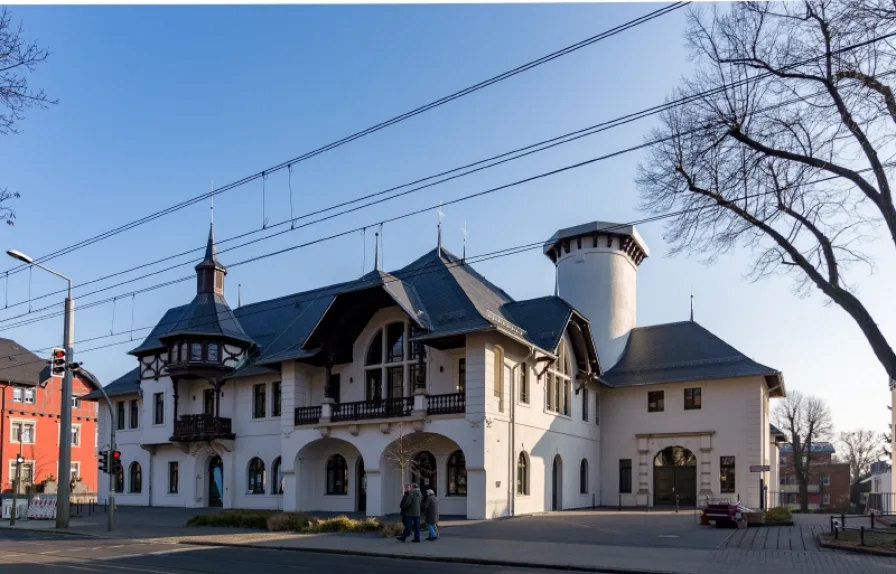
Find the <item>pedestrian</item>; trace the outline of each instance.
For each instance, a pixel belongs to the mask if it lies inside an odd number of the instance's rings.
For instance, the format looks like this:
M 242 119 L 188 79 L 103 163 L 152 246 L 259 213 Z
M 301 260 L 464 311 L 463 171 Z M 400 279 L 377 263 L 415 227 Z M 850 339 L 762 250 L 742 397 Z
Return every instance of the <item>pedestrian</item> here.
M 429 489 L 427 492 L 427 497 L 423 503 L 423 509 L 426 523 L 429 535 L 427 539 L 429 541 L 436 541 L 439 537 L 437 527 L 439 520 L 439 512 L 438 501 L 433 490 Z
M 402 526 L 406 528 L 407 522 L 407 507 L 411 490 L 411 485 L 407 483 L 404 487 L 404 492 L 402 498 L 400 502 L 400 511 Z
M 420 543 L 420 529 L 421 503 L 422 495 L 416 482 L 412 487 L 408 499 L 406 507 L 407 521 L 402 535 L 396 538 L 405 543 L 413 525 L 414 535 L 413 543 Z

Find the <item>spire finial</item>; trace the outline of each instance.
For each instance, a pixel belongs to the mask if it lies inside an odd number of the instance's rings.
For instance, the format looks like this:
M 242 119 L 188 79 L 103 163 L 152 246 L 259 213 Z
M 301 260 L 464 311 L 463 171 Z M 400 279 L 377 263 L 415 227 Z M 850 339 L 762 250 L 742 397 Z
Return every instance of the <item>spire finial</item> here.
M 464 225 L 461 229 L 463 236 L 463 244 L 462 257 L 462 261 L 465 261 L 466 257 L 466 240 L 468 233 L 466 223 L 466 221 L 464 221 Z
M 694 322 L 694 297 L 693 292 L 690 296 L 690 321 Z

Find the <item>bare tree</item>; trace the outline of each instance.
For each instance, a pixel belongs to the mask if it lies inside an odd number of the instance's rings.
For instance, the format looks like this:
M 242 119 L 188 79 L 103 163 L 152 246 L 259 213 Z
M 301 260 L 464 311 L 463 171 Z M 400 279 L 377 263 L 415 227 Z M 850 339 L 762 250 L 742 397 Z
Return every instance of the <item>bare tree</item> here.
M 410 473 L 419 475 L 423 477 L 428 477 L 436 470 L 427 466 L 425 462 L 420 460 L 418 455 L 427 450 L 427 446 L 436 438 L 432 435 L 423 435 L 409 431 L 409 427 L 403 422 L 393 423 L 391 435 L 394 440 L 384 449 L 383 460 L 398 468 L 402 481 Z
M 42 89 L 35 90 L 29 86 L 29 75 L 50 56 L 48 51 L 25 39 L 22 25 L 14 26 L 9 8 L 0 7 L 0 106 L 0 136 L 19 133 L 17 123 L 24 118 L 25 110 L 34 107 L 43 108 L 58 101 L 49 99 Z M 0 217 L 5 218 L 8 225 L 14 225 L 15 211 L 8 204 L 10 200 L 21 196 L 18 192 L 9 190 L 5 187 L 0 187 Z
M 686 36 L 697 70 L 674 95 L 688 102 L 669 108 L 649 140 L 655 142 L 637 175 L 643 210 L 672 215 L 665 233 L 674 253 L 697 253 L 710 262 L 739 245 L 752 249 L 756 255 L 750 274 L 754 280 L 778 272 L 791 273 L 796 279 L 796 293 L 806 296 L 814 287 L 851 316 L 862 332 L 891 379 L 896 382 L 896 353 L 846 276 L 857 262 L 873 269 L 874 263 L 862 248 L 883 231 L 883 240 L 896 246 L 896 209 L 890 180 L 896 120 L 896 98 L 890 85 L 896 76 L 896 52 L 891 35 L 896 34 L 896 5 L 889 0 L 814 0 L 803 2 L 766 3 L 746 2 L 691 11 Z
M 882 435 L 868 429 L 858 429 L 851 431 L 841 432 L 839 437 L 840 449 L 844 462 L 848 462 L 850 466 L 851 484 L 855 484 L 867 476 L 870 471 L 870 465 L 881 457 L 883 449 L 881 447 Z
M 773 423 L 788 436 L 792 449 L 792 463 L 799 489 L 801 510 L 805 512 L 808 508 L 808 487 L 813 460 L 811 456 L 813 445 L 828 440 L 833 432 L 832 416 L 829 407 L 821 398 L 804 395 L 798 391 L 791 391 L 783 401 L 779 401 L 772 415 Z

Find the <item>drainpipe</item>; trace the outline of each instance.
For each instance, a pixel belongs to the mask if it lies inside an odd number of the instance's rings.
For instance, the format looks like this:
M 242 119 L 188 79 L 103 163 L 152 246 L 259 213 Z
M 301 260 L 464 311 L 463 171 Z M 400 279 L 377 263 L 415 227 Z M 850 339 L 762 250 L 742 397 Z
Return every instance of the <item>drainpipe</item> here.
M 0 461 L 6 460 L 3 457 L 3 452 L 5 441 L 6 415 L 6 393 L 10 383 L 4 383 L 0 388 L 2 388 L 2 394 L 0 394 Z M 0 484 L 2 484 L 2 470 L 0 470 Z M 1 464 L 0 468 L 2 468 Z
M 515 451 L 515 407 L 516 403 L 515 386 L 515 374 L 517 369 L 520 365 L 524 365 L 535 355 L 535 346 L 529 345 L 529 353 L 523 361 L 518 363 L 511 368 L 510 385 L 510 399 L 509 452 L 508 485 L 509 517 L 515 516 L 515 464 L 516 460 Z

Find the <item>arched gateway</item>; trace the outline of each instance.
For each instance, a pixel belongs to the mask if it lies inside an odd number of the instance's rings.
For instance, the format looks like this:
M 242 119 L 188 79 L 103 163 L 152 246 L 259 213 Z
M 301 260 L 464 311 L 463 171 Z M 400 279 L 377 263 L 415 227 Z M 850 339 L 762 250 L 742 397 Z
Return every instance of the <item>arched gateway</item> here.
M 654 458 L 654 478 L 653 482 L 654 500 L 654 506 L 674 506 L 691 507 L 696 506 L 697 498 L 696 478 L 697 462 L 696 458 L 690 450 L 677 446 L 670 446 L 659 452 Z

